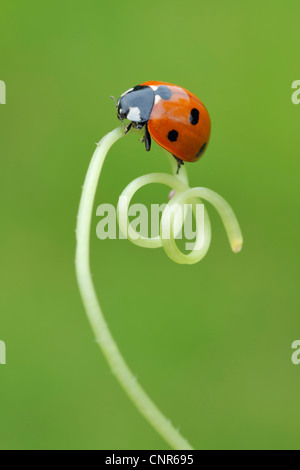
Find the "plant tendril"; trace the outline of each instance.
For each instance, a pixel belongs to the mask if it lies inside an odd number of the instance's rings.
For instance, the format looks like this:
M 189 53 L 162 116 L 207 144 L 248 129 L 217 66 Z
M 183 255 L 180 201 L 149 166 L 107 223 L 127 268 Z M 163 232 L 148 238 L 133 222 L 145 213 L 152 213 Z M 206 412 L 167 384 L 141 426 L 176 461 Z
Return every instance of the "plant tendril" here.
M 149 174 L 136 179 L 127 186 L 120 197 L 117 212 L 120 229 L 134 243 L 140 246 L 151 248 L 163 247 L 168 256 L 177 263 L 194 264 L 205 256 L 210 245 L 211 229 L 208 213 L 204 210 L 204 245 L 198 250 L 193 250 L 188 254 L 182 253 L 178 248 L 175 241 L 176 233 L 180 227 L 175 223 L 177 210 L 175 204 L 194 203 L 201 203 L 202 199 L 210 202 L 219 212 L 227 233 L 232 250 L 237 253 L 242 248 L 242 235 L 236 217 L 227 202 L 216 193 L 206 188 L 189 188 L 185 167 L 181 167 L 180 174 L 176 176 L 177 164 L 171 156 L 170 161 L 173 175 L 162 173 Z M 140 385 L 125 361 L 110 331 L 102 312 L 92 279 L 90 267 L 90 234 L 94 200 L 99 178 L 105 158 L 112 145 L 124 135 L 124 130 L 121 126 L 104 136 L 98 144 L 90 163 L 83 187 L 78 213 L 76 233 L 77 242 L 75 263 L 78 283 L 83 302 L 88 318 L 97 341 L 113 373 L 138 410 L 161 436 L 173 449 L 184 450 L 189 450 L 193 449 L 187 441 L 155 405 Z M 159 236 L 152 238 L 143 237 L 135 231 L 128 221 L 128 212 L 130 203 L 136 191 L 148 183 L 159 183 L 164 184 L 175 190 L 175 194 L 170 200 L 162 214 Z M 170 226 L 170 236 L 167 240 L 162 235 L 164 228 Z

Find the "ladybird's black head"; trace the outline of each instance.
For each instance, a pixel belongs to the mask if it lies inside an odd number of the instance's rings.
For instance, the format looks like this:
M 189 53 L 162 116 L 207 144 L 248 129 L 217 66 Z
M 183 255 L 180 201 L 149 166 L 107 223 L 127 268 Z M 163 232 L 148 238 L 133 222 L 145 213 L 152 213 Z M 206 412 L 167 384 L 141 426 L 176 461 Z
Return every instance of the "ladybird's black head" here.
M 119 100 L 118 99 L 117 111 L 117 115 L 119 120 L 121 120 L 126 119 L 129 112 L 129 105 L 127 100 L 126 95 L 125 96 L 121 96 Z
M 118 101 L 117 106 L 117 115 L 119 120 L 127 119 L 133 123 L 146 123 L 150 116 L 153 107 L 154 101 L 154 92 L 151 87 L 143 85 L 137 85 L 137 86 L 128 90 L 122 94 Z

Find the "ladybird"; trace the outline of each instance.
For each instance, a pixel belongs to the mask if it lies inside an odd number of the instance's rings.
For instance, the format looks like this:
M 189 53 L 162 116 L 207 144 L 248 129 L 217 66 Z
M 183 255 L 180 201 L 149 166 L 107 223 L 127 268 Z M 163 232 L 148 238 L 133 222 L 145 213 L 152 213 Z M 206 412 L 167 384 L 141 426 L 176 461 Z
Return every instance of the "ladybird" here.
M 179 86 L 164 82 L 154 81 L 149 81 L 131 88 L 123 93 L 116 104 L 117 108 L 117 117 L 122 121 L 127 118 L 130 122 L 126 129 L 127 133 L 131 127 L 138 129 L 145 129 L 144 140 L 146 151 L 150 151 L 152 138 L 162 147 L 171 153 L 175 158 L 178 164 L 178 171 L 185 162 L 193 162 L 198 161 L 205 151 L 209 141 L 211 125 L 209 114 L 203 103 L 194 94 Z

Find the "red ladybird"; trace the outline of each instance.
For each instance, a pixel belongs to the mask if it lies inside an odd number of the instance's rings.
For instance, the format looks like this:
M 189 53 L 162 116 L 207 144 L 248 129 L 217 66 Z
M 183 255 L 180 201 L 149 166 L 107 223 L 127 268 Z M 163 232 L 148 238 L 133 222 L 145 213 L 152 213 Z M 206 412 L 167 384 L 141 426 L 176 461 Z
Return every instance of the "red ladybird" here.
M 119 120 L 127 119 L 131 121 L 126 131 L 133 127 L 139 129 L 145 128 L 145 142 L 146 150 L 149 151 L 151 146 L 151 137 L 162 147 L 171 153 L 178 162 L 178 170 L 184 161 L 193 162 L 198 160 L 203 154 L 209 141 L 211 125 L 209 114 L 202 102 L 192 93 L 181 87 L 163 82 L 149 81 L 130 89 L 121 95 L 117 103 Z

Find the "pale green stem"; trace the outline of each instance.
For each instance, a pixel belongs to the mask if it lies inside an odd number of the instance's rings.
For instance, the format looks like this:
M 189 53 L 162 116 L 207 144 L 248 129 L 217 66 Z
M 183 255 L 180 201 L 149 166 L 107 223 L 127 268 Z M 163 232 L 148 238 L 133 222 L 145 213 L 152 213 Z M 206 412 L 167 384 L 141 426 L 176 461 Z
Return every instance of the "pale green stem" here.
M 90 247 L 90 235 L 93 207 L 96 190 L 100 174 L 106 154 L 112 145 L 124 135 L 123 128 L 118 128 L 105 136 L 98 145 L 92 158 L 84 183 L 78 214 L 76 234 L 77 239 L 76 258 L 76 270 L 79 287 L 88 318 L 96 338 L 115 376 L 131 400 L 141 413 L 172 448 L 180 450 L 193 450 L 190 445 L 172 425 L 170 421 L 163 415 L 138 383 L 136 378 L 127 365 L 108 327 L 99 304 L 91 276 L 89 255 Z

